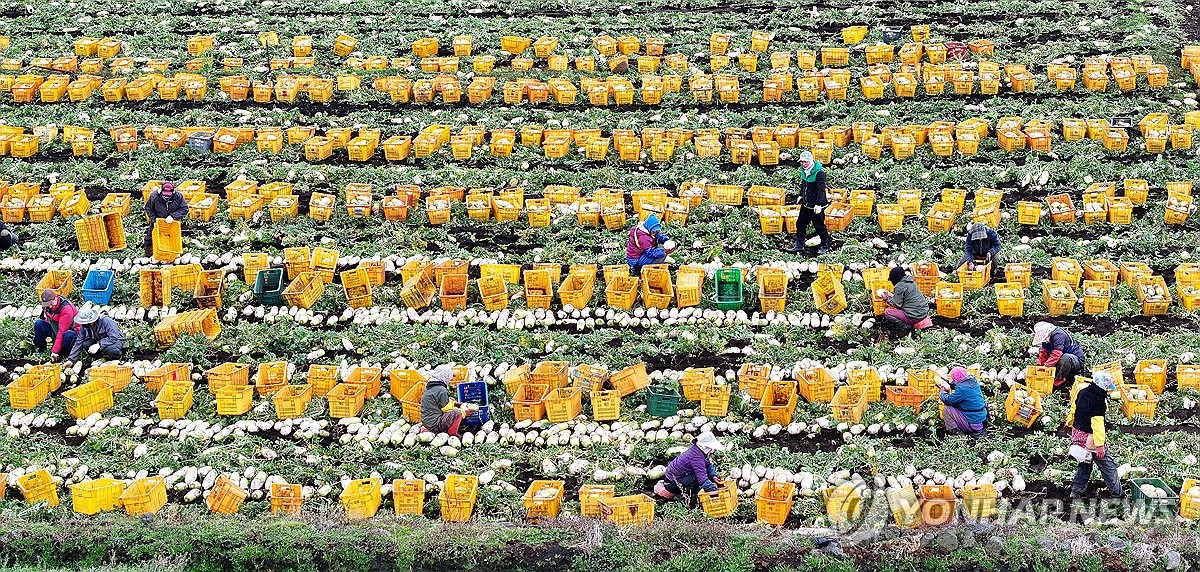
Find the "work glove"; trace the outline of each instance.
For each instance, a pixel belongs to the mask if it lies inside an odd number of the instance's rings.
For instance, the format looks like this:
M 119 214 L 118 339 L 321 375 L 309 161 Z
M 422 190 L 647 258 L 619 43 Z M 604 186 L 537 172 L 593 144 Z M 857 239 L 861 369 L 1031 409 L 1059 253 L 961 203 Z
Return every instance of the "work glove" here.
M 819 215 L 823 213 L 824 207 L 822 206 L 817 206 L 813 208 L 814 213 Z
M 175 220 L 172 216 L 168 215 L 165 220 L 166 220 L 167 223 L 173 223 L 176 221 Z
M 974 271 L 976 267 L 975 262 L 973 261 L 968 261 L 967 266 L 970 271 Z
M 100 350 L 100 346 L 97 342 L 96 344 L 92 344 L 88 349 L 88 353 L 92 355 L 93 355 L 97 354 Z
M 67 360 L 63 362 L 63 368 L 66 369 L 70 369 L 73 364 L 72 360 Z
M 1103 445 L 1098 448 L 1095 452 L 1095 457 L 1098 459 L 1104 459 L 1106 455 L 1107 451 L 1107 446 Z
M 50 355 L 50 361 L 54 363 L 58 362 L 61 356 L 57 353 L 53 353 L 53 351 Z

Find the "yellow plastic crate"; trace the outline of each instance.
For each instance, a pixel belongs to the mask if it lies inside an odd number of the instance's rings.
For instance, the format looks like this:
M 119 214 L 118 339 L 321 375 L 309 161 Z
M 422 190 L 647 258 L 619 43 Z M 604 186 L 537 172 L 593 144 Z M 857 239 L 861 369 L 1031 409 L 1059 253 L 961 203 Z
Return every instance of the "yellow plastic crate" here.
M 313 395 L 313 386 L 309 384 L 301 384 L 299 385 L 288 385 L 275 392 L 272 398 L 273 405 L 278 419 L 288 419 L 303 416 Z
M 132 380 L 133 372 L 132 366 L 109 363 L 101 366 L 92 367 L 88 371 L 89 380 L 106 384 L 111 388 L 112 392 L 119 392 L 125 389 Z
M 900 488 L 889 488 L 885 495 L 895 523 L 899 528 L 917 528 L 923 524 L 919 501 L 912 485 Z
M 757 522 L 777 526 L 783 526 L 790 515 L 795 494 L 795 484 L 789 482 L 767 481 L 755 495 L 757 515 Z
M 779 424 L 786 425 L 791 423 L 796 406 L 796 384 L 789 381 L 769 381 L 762 395 L 761 409 L 765 420 L 769 424 Z
M 357 416 L 364 406 L 366 389 L 364 385 L 340 383 L 331 388 L 326 395 L 328 402 L 330 416 L 338 419 Z M 423 386 L 413 386 L 420 387 L 423 391 Z
M 93 380 L 71 389 L 63 393 L 68 414 L 78 419 L 83 419 L 94 413 L 102 412 L 113 406 L 113 387 L 101 380 Z
M 43 402 L 56 387 L 49 374 L 37 372 L 27 372 L 7 385 L 8 397 L 12 408 L 25 410 L 32 409 Z
M 979 519 L 995 517 L 997 513 L 998 493 L 993 484 L 983 484 L 981 485 L 968 485 L 963 487 L 961 494 L 965 513 L 968 517 Z
M 111 511 L 116 509 L 119 504 L 119 499 L 125 487 L 124 481 L 109 478 L 99 478 L 68 486 L 72 497 L 72 509 L 77 513 L 88 515 L 94 515 L 104 511 Z
M 300 513 L 300 509 L 303 502 L 302 489 L 301 485 L 296 484 L 278 483 L 274 483 L 271 487 L 269 499 L 272 514 L 281 514 L 296 515 Z
M 445 485 L 439 496 L 442 520 L 448 522 L 467 522 L 471 517 L 477 497 L 479 484 L 477 477 L 451 474 L 446 477 Z
M 650 497 L 641 494 L 599 500 L 600 517 L 606 522 L 619 526 L 646 526 L 652 524 L 654 520 L 655 503 Z
M 797 378 L 799 394 L 808 402 L 813 403 L 817 402 L 830 403 L 835 396 L 834 387 L 834 379 L 827 369 L 823 367 L 801 369 L 797 374 Z
M 253 404 L 254 388 L 247 386 L 243 386 L 229 385 L 214 391 L 217 415 L 242 415 L 248 413 Z
M 839 387 L 831 402 L 832 417 L 839 422 L 859 423 L 864 415 L 869 402 L 867 396 L 867 392 L 865 387 L 854 385 Z
M 226 362 L 205 371 L 205 375 L 209 391 L 215 395 L 217 391 L 232 386 L 247 386 L 249 382 L 250 365 L 231 362 Z
M 424 511 L 425 491 L 425 481 L 417 479 L 394 479 L 393 484 L 393 495 L 394 511 L 396 515 L 405 514 L 422 515 Z
M 119 502 L 131 516 L 139 516 L 157 513 L 167 502 L 165 483 L 163 477 L 155 476 L 136 480 L 125 489 L 119 498 Z
M 957 500 L 951 487 L 947 485 L 920 485 L 920 496 L 921 512 L 924 523 L 928 526 L 938 526 L 952 523 L 956 514 Z
M 963 301 L 963 284 L 946 282 L 939 282 L 935 288 L 935 293 L 937 314 L 942 317 L 952 319 L 957 319 L 961 313 Z
M 545 384 L 529 383 L 518 387 L 512 398 L 514 414 L 517 421 L 525 420 L 540 421 L 545 415 L 545 405 L 544 398 L 550 389 Z
M 1121 395 L 1121 409 L 1127 420 L 1131 421 L 1139 415 L 1152 420 L 1155 415 L 1158 398 L 1149 386 L 1137 384 L 1126 384 L 1119 387 Z
M 1010 422 L 1018 424 L 1028 428 L 1032 426 L 1042 412 L 1041 405 L 1041 393 L 1019 383 L 1012 386 L 1005 402 L 1006 419 Z
M 321 297 L 324 292 L 325 283 L 318 272 L 305 271 L 299 274 L 284 290 L 283 295 L 289 305 L 304 308 L 309 308 Z
M 340 495 L 339 500 L 344 507 L 347 519 L 353 520 L 370 518 L 376 515 L 381 503 L 381 480 L 377 478 L 364 478 L 350 481 Z
M 712 518 L 724 518 L 732 515 L 736 509 L 738 504 L 738 492 L 736 487 L 726 483 L 718 484 L 718 490 L 714 492 L 701 491 L 699 495 L 700 504 L 705 513 Z
M 551 520 L 558 518 L 563 496 L 564 482 L 551 480 L 536 480 L 531 483 L 522 499 L 526 510 L 526 517 L 528 521 Z
M 1139 360 L 1134 373 L 1136 383 L 1150 387 L 1155 395 L 1161 395 L 1165 389 L 1167 369 L 1166 366 L 1166 360 Z
M 580 515 L 585 517 L 596 518 L 601 518 L 600 507 L 600 502 L 611 499 L 615 496 L 615 485 L 609 485 L 585 484 L 580 487 L 579 495 L 580 507 Z
M 27 474 L 17 479 L 16 486 L 22 493 L 27 503 L 34 503 L 44 501 L 51 507 L 55 507 L 59 505 L 57 489 L 52 477 L 46 469 L 42 469 L 33 473 Z
M 185 416 L 193 405 L 194 384 L 190 381 L 172 381 L 164 382 L 156 397 L 157 407 L 160 419 L 178 419 Z
M 827 487 L 822 490 L 822 498 L 824 502 L 827 516 L 836 524 L 846 524 L 857 520 L 861 510 L 861 497 L 857 489 L 851 484 L 847 484 L 836 487 Z

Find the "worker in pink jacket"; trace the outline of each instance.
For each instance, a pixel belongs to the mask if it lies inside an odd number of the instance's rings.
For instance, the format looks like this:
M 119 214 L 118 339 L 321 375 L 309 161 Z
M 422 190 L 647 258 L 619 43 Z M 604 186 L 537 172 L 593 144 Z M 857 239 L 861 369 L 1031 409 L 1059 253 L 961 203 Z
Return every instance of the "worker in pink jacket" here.
M 68 300 L 52 289 L 45 289 L 41 295 L 41 304 L 43 308 L 43 317 L 34 322 L 34 345 L 40 353 L 46 350 L 48 340 L 53 340 L 50 350 L 51 361 L 57 362 L 64 353 L 72 351 L 79 328 L 75 323 L 77 308 Z
M 675 243 L 661 232 L 661 224 L 656 215 L 650 214 L 644 222 L 631 228 L 626 249 L 626 259 L 633 273 L 639 273 L 642 267 L 648 264 L 660 264 L 664 262 L 667 255 L 672 253 L 676 247 Z

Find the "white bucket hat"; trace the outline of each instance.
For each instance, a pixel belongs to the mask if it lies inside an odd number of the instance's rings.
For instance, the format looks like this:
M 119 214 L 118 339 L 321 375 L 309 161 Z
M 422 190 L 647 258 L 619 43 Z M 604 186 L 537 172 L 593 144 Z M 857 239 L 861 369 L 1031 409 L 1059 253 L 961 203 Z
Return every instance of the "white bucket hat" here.
M 710 432 L 705 432 L 700 434 L 697 438 L 696 444 L 703 449 L 711 451 L 723 451 L 727 448 Z
M 1052 323 L 1042 321 L 1034 325 L 1033 341 L 1035 345 L 1040 345 L 1046 342 L 1050 337 L 1055 327 Z
M 806 151 L 801 152 L 798 159 L 802 162 L 810 162 L 814 161 L 814 157 L 810 151 L 804 150 Z
M 90 308 L 81 310 L 75 317 L 75 323 L 82 325 L 88 325 L 96 322 L 99 318 L 99 313 Z

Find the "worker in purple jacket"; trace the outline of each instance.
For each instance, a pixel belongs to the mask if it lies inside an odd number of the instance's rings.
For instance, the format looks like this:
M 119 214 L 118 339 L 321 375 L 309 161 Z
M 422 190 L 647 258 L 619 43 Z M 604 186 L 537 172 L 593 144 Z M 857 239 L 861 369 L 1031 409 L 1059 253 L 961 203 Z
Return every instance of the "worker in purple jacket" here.
M 725 446 L 710 432 L 704 432 L 697 437 L 693 445 L 668 465 L 664 479 L 655 485 L 655 494 L 665 499 L 672 499 L 686 491 L 690 495 L 696 495 L 701 490 L 712 492 L 717 491 L 720 481 L 710 457 L 714 452 L 725 450 Z

